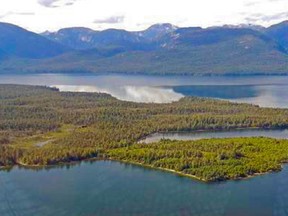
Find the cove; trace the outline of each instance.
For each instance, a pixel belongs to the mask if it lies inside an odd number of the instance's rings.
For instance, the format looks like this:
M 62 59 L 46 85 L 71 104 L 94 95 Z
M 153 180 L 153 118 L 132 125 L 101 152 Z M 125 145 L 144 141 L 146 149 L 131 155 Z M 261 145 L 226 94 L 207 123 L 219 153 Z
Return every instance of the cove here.
M 288 205 L 288 187 L 287 183 L 288 173 L 288 167 L 284 166 L 281 172 L 268 174 L 245 180 L 216 183 L 204 183 L 169 173 L 113 161 L 97 161 L 93 162 L 84 162 L 74 165 L 60 166 L 49 169 L 34 170 L 16 167 L 8 172 L 0 172 L 0 216 L 31 216 L 35 215 L 48 216 L 75 216 L 138 215 L 152 216 L 197 215 L 207 215 L 222 216 L 233 215 L 260 216 L 287 215 Z

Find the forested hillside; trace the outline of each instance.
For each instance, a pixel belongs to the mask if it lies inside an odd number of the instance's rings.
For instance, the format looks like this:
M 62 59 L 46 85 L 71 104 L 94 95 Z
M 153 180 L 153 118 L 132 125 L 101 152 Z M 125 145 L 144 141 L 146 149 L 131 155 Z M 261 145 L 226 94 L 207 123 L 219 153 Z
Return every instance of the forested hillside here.
M 46 32 L 40 35 L 25 30 L 19 27 L 5 23 L 0 23 L 0 73 L 69 73 L 78 72 L 101 73 L 159 74 L 215 75 L 288 75 L 287 37 L 288 33 L 287 23 L 284 22 L 267 28 L 258 28 L 251 26 L 228 26 L 204 28 L 196 27 L 179 28 L 170 24 L 162 24 L 154 25 L 144 31 L 130 32 L 125 30 L 111 29 L 100 31 L 79 27 L 75 28 L 61 29 L 56 32 Z
M 240 128 L 288 128 L 288 110 L 282 109 L 259 108 L 258 106 L 192 97 L 184 98 L 177 102 L 166 104 L 146 104 L 120 101 L 107 94 L 93 93 L 76 93 L 60 92 L 56 89 L 44 87 L 13 85 L 0 85 L 0 166 L 4 166 L 16 164 L 29 165 L 49 165 L 91 158 L 111 158 L 135 161 L 140 163 L 142 155 L 138 160 L 131 158 L 130 153 L 123 148 L 137 148 L 143 148 L 144 158 L 147 152 L 145 147 L 136 143 L 142 137 L 155 132 L 166 131 L 203 130 L 220 130 Z M 170 168 L 178 164 L 178 160 L 173 160 L 174 156 L 169 154 L 164 157 L 175 162 Z M 251 174 L 251 170 L 247 170 L 244 165 L 241 169 L 241 173 Z M 172 144 L 176 151 L 182 151 L 181 145 Z M 277 166 L 265 166 L 262 171 L 267 171 Z M 276 160 L 278 165 L 282 162 L 284 157 Z M 127 158 L 122 158 L 125 152 L 127 152 Z M 156 143 L 150 148 L 158 148 Z M 222 167 L 229 173 L 229 168 Z M 188 157 L 192 160 L 194 153 Z M 271 143 L 277 143 L 274 139 Z M 209 141 L 206 148 L 209 148 Z M 183 143 L 184 146 L 190 143 Z M 262 140 L 264 144 L 267 140 Z M 209 166 L 214 163 L 204 165 Z
M 4 52 L 2 56 L 9 59 L 13 58 L 15 62 L 17 58 L 29 59 L 37 59 L 53 57 L 70 51 L 70 49 L 60 44 L 47 39 L 35 33 L 26 30 L 22 28 L 8 23 L 4 23 L 0 22 L 0 58 L 1 60 L 1 50 Z

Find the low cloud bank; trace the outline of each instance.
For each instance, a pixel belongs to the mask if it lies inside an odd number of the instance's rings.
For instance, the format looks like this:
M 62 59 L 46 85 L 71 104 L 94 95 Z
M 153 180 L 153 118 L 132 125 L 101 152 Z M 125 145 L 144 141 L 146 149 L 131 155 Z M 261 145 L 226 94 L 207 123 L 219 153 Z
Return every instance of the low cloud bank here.
M 122 100 L 135 102 L 154 103 L 169 103 L 181 99 L 184 95 L 174 92 L 173 89 L 142 86 L 128 86 L 108 88 L 101 88 L 94 86 L 86 86 L 66 85 L 53 85 L 61 91 L 76 92 L 97 92 L 106 93 L 110 94 L 118 99 Z

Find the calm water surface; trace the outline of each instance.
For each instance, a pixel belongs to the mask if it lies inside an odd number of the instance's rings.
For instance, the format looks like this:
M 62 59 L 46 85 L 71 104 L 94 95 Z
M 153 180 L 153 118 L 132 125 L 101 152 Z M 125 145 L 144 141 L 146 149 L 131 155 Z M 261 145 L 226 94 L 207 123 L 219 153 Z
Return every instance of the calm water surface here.
M 259 105 L 265 107 L 273 107 L 288 108 L 288 76 L 258 76 L 236 77 L 204 77 L 182 76 L 153 76 L 131 75 L 98 75 L 76 74 L 72 75 L 62 74 L 41 74 L 39 75 L 0 75 L 0 83 L 26 84 L 54 86 L 63 91 L 76 91 L 103 92 L 111 94 L 119 99 L 138 102 L 155 102 L 160 103 L 176 101 L 185 96 L 196 96 L 216 98 L 239 102 L 245 102 Z
M 16 167 L 9 172 L 0 171 L 0 216 L 115 216 L 135 216 L 175 216 L 197 215 L 218 216 L 283 216 L 288 215 L 288 169 L 286 165 L 282 172 L 269 174 L 241 181 L 231 181 L 220 183 L 208 184 L 169 173 L 111 161 L 99 161 L 95 162 L 84 162 L 75 166 L 57 167 L 37 171 Z M 45 75 L 0 75 L 0 83 L 58 86 L 63 91 L 75 91 L 106 92 L 120 99 L 139 102 L 156 102 L 160 103 L 175 101 L 187 95 L 217 98 L 239 102 L 246 102 L 269 107 L 288 107 L 288 77 L 200 77 L 162 76 L 84 75 L 43 74 Z M 214 137 L 255 136 L 268 136 L 282 138 L 287 138 L 287 130 L 277 131 L 246 130 L 246 131 L 189 134 L 181 133 L 165 134 L 164 138 L 179 139 L 194 139 Z M 156 134 L 152 139 L 162 139 L 164 134 Z
M 244 129 L 242 130 L 221 131 L 203 132 L 170 132 L 158 133 L 152 134 L 144 138 L 144 139 L 138 142 L 143 143 L 148 143 L 157 142 L 161 140 L 161 139 L 182 140 L 195 140 L 211 138 L 223 138 L 244 137 L 253 137 L 262 136 L 266 137 L 284 139 L 288 139 L 288 130 L 275 130 L 253 129 Z
M 0 216 L 7 216 L 92 216 L 117 216 L 121 215 L 165 216 L 183 215 L 228 216 L 283 216 L 288 214 L 288 169 L 287 165 L 281 172 L 260 176 L 246 180 L 207 184 L 165 172 L 142 168 L 138 166 L 109 161 L 99 161 L 95 162 L 87 162 L 71 167 L 62 167 L 39 171 L 15 168 L 8 172 L 0 172 Z

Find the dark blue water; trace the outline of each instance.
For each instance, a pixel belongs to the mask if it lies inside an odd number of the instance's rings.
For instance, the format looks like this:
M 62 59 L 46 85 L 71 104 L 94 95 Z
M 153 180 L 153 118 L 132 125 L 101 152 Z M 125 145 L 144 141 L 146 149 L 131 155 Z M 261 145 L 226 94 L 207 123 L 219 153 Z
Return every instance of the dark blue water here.
M 103 92 L 111 94 L 119 99 L 138 102 L 155 102 L 160 103 L 176 101 L 185 96 L 196 96 L 223 99 L 238 102 L 250 103 L 266 107 L 273 107 L 288 108 L 288 76 L 256 76 L 234 77 L 206 77 L 184 76 L 153 76 L 131 75 L 98 75 L 76 74 L 71 75 L 63 74 L 41 74 L 39 75 L 0 75 L 0 83 L 26 84 L 55 86 L 64 91 L 76 91 Z
M 211 97 L 214 98 L 230 99 L 249 98 L 257 97 L 258 96 L 256 87 L 260 85 L 246 85 L 242 84 L 244 85 L 190 85 L 174 86 L 172 87 L 174 91 L 185 95 L 188 96 Z
M 245 180 L 208 184 L 199 182 L 186 177 L 182 177 L 169 173 L 111 161 L 99 161 L 91 163 L 87 162 L 71 167 L 60 167 L 48 170 L 41 170 L 37 171 L 15 168 L 9 172 L 0 172 L 0 216 L 7 216 L 83 216 L 144 215 L 150 216 L 199 215 L 216 216 L 220 215 L 243 216 L 280 216 L 288 215 L 288 168 L 284 167 L 282 172 L 269 174 Z

